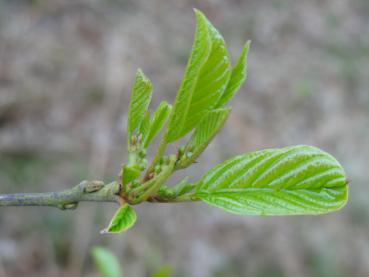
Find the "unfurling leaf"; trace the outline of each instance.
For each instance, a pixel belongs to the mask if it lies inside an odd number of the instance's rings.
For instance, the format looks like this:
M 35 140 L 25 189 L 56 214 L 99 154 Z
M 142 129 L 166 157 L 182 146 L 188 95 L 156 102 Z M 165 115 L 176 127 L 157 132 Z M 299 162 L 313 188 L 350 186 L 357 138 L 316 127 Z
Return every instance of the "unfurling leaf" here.
M 213 109 L 215 105 L 221 97 L 226 88 L 231 72 L 229 54 L 224 39 L 211 23 L 207 19 L 207 23 L 209 34 L 210 34 L 211 50 L 210 54 L 206 62 L 202 67 L 197 78 L 196 86 L 193 92 L 191 100 L 185 120 L 180 133 L 180 137 L 185 135 L 195 128 L 207 113 Z
M 133 181 L 139 177 L 141 173 L 140 168 L 139 170 L 138 166 L 131 166 L 125 165 L 123 168 L 122 177 L 123 185 L 126 185 Z
M 196 128 L 190 140 L 185 149 L 184 154 L 179 163 L 178 167 L 183 168 L 188 166 L 197 159 L 200 155 L 206 148 L 211 141 L 220 130 L 223 126 L 228 116 L 231 109 L 217 109 L 210 112 L 202 119 L 200 123 Z M 187 157 L 188 153 L 192 153 L 191 157 Z
M 340 209 L 346 204 L 348 195 L 348 187 L 344 170 L 335 158 L 319 149 L 314 147 L 304 145 L 277 149 L 271 149 L 254 152 L 235 157 L 221 164 L 208 172 L 200 181 L 195 195 L 207 203 L 233 213 L 253 215 L 290 215 L 321 214 L 330 212 Z
M 108 250 L 104 248 L 100 247 L 94 247 L 91 254 L 95 262 L 101 273 L 101 276 L 106 277 L 123 277 L 123 274 L 119 263 L 116 257 Z
M 190 183 L 189 184 L 188 179 L 187 177 L 182 180 L 176 185 L 173 188 L 174 195 L 177 197 L 190 192 L 196 187 L 196 184 Z
M 135 210 L 130 206 L 127 204 L 123 204 L 117 211 L 113 217 L 109 225 L 106 229 L 105 229 L 100 232 L 104 234 L 107 233 L 120 233 L 127 230 L 133 226 L 136 221 L 137 217 Z
M 129 108 L 128 119 L 128 129 L 127 127 L 128 140 L 129 146 L 131 143 L 132 137 L 135 131 L 138 131 L 146 115 L 147 111 L 149 105 L 151 100 L 152 90 L 153 90 L 151 81 L 145 76 L 143 72 L 139 69 L 136 74 L 136 78 L 131 97 L 131 100 Z
M 196 85 L 198 76 L 202 66 L 204 65 L 207 60 L 211 50 L 211 41 L 206 18 L 201 12 L 195 11 L 197 23 L 194 41 L 192 49 L 184 77 L 183 79 L 175 101 L 172 115 L 168 127 L 168 135 L 167 139 L 169 143 L 180 138 L 183 134 L 182 130 L 186 120 L 191 101 Z
M 246 80 L 247 76 L 247 59 L 250 46 L 250 41 L 248 41 L 245 45 L 238 60 L 236 64 L 232 69 L 231 76 L 224 93 L 217 103 L 216 107 L 222 107 L 230 101 L 239 89 L 241 86 Z
M 139 135 L 140 135 L 142 140 L 144 141 L 149 134 L 150 128 L 150 113 L 151 112 L 147 111 L 145 116 L 139 128 Z
M 144 142 L 143 140 L 144 148 L 147 148 L 162 129 L 170 115 L 171 111 L 172 108 L 170 104 L 165 101 L 162 101 L 154 114 L 150 124 L 148 135 L 144 137 Z

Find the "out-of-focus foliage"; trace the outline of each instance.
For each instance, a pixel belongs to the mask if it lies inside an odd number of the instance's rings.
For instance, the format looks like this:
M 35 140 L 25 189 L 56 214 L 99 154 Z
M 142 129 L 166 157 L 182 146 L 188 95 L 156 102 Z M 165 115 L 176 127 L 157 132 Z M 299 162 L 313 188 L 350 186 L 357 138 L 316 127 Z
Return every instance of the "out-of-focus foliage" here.
M 123 273 L 120 265 L 119 262 L 112 252 L 106 249 L 101 247 L 94 247 L 91 253 L 98 268 L 101 273 L 102 277 L 123 277 Z

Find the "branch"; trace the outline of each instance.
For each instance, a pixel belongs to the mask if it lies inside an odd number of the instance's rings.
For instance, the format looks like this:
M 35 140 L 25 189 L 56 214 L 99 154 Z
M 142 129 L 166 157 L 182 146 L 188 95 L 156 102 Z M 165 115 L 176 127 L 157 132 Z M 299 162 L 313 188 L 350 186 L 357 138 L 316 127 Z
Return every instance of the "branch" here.
M 116 182 L 105 184 L 100 181 L 82 181 L 80 184 L 70 189 L 58 192 L 34 193 L 1 194 L 0 195 L 0 207 L 11 206 L 50 206 L 59 208 L 63 210 L 66 209 L 75 209 L 78 205 L 78 203 L 83 201 L 102 202 L 112 202 L 121 203 L 122 199 L 119 195 L 120 189 L 120 185 Z

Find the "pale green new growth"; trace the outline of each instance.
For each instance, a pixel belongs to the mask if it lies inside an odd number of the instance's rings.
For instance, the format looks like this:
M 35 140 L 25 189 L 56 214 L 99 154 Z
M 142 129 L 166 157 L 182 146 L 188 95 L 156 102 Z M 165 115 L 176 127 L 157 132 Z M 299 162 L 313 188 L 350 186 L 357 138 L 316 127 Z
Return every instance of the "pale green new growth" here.
M 117 211 L 113 217 L 108 227 L 100 232 L 103 234 L 108 233 L 119 233 L 123 231 L 125 231 L 132 227 L 136 221 L 137 217 L 136 213 L 133 208 L 128 205 L 129 204 L 123 204 Z
M 216 107 L 221 107 L 227 104 L 233 97 L 247 78 L 247 59 L 251 41 L 248 41 L 245 45 L 239 58 L 236 65 L 232 69 L 231 76 L 226 88 L 226 89 L 222 96 L 216 105 Z
M 206 148 L 211 141 L 223 126 L 228 117 L 229 113 L 232 109 L 217 109 L 209 112 L 207 114 L 200 122 L 196 128 L 190 140 L 186 146 L 184 153 L 180 158 L 178 162 L 178 168 L 185 168 L 191 165 L 201 154 Z
M 141 124 L 145 117 L 147 112 L 147 109 L 149 105 L 151 100 L 152 90 L 153 90 L 151 81 L 145 76 L 143 72 L 139 69 L 136 74 L 135 82 L 132 93 L 128 116 L 128 125 L 127 130 L 128 140 L 129 146 L 132 142 L 132 137 L 136 131 L 140 128 Z
M 188 129 L 188 116 L 193 96 L 202 66 L 206 63 L 211 51 L 211 38 L 206 17 L 200 11 L 195 11 L 197 21 L 197 25 L 193 47 L 182 83 L 175 101 L 172 116 L 168 128 L 167 142 L 171 142 L 181 138 L 184 134 L 184 128 Z
M 223 37 L 200 11 L 195 10 L 197 26 L 193 46 L 184 76 L 173 106 L 163 100 L 152 116 L 149 109 L 153 87 L 150 80 L 138 69 L 129 107 L 127 128 L 129 161 L 122 166 L 118 182 L 105 185 L 100 182 L 90 182 L 88 186 L 80 186 L 75 190 L 57 193 L 39 194 L 0 195 L 0 205 L 47 205 L 73 209 L 81 201 L 91 200 L 98 201 L 118 201 L 121 205 L 104 233 L 119 233 L 132 227 L 136 220 L 136 213 L 130 205 L 137 205 L 144 201 L 155 202 L 171 202 L 202 201 L 232 213 L 250 215 L 311 215 L 327 213 L 338 210 L 346 204 L 348 195 L 348 183 L 343 168 L 332 156 L 314 147 L 308 146 L 296 146 L 278 149 L 270 149 L 249 153 L 232 158 L 209 171 L 199 182 L 189 183 L 187 177 L 174 187 L 165 184 L 175 171 L 186 168 L 196 162 L 199 157 L 222 128 L 232 109 L 224 107 L 235 95 L 247 77 L 247 58 L 251 42 L 246 43 L 235 66 L 231 66 L 228 51 Z M 154 158 L 149 165 L 146 156 L 150 146 L 161 130 L 164 132 Z M 167 146 L 185 137 L 192 132 L 191 136 L 172 155 L 166 155 Z
M 150 123 L 150 129 L 148 135 L 144 137 L 143 142 L 145 148 L 147 148 L 162 129 L 164 126 L 170 115 L 172 108 L 170 104 L 165 101 L 164 101 L 160 103 L 160 104 L 153 116 L 153 117 Z

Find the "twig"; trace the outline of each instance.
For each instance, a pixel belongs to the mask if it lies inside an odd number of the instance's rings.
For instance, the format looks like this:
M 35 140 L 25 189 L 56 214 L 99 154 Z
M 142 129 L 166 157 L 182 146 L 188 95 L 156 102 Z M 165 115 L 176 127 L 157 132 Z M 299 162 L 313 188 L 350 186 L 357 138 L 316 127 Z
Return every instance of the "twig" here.
M 121 203 L 122 200 L 119 195 L 120 185 L 116 182 L 105 184 L 100 181 L 83 181 L 78 185 L 70 189 L 57 192 L 33 193 L 0 194 L 0 207 L 11 206 L 50 206 L 62 209 L 75 209 L 78 205 L 78 203 L 83 201 L 102 202 L 112 202 Z

